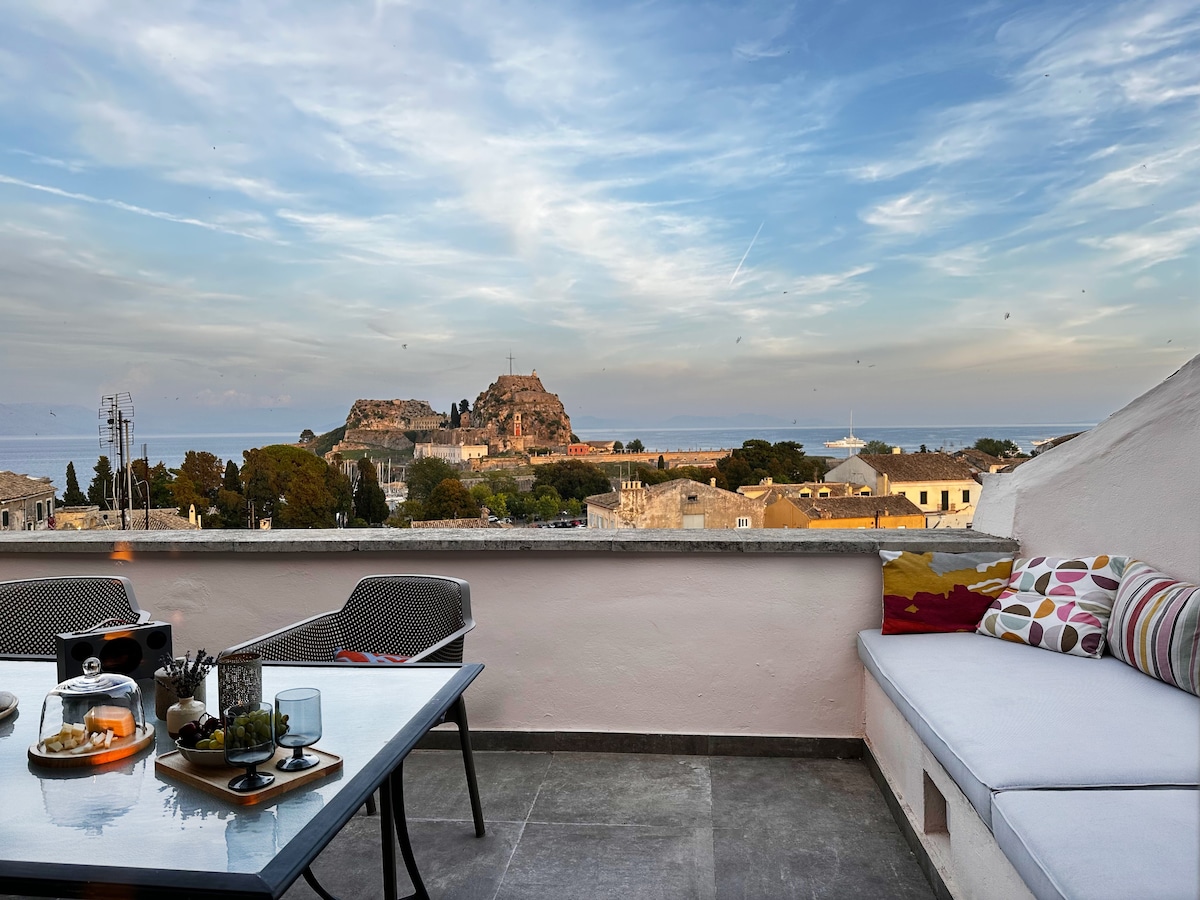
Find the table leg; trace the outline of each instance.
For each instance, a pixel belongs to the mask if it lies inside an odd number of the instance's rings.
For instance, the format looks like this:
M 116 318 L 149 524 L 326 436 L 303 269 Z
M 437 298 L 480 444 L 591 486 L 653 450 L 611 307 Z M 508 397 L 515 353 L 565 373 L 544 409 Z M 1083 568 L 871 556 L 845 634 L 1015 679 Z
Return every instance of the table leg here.
M 388 785 L 396 834 L 409 876 L 415 890 L 411 896 L 412 900 L 430 900 L 418 870 L 409 837 L 403 797 L 403 760 L 388 777 Z
M 394 837 L 396 833 L 395 814 L 390 788 L 391 774 L 385 780 L 380 791 L 380 828 L 383 874 L 384 896 L 385 900 L 397 900 L 398 896 L 395 841 Z

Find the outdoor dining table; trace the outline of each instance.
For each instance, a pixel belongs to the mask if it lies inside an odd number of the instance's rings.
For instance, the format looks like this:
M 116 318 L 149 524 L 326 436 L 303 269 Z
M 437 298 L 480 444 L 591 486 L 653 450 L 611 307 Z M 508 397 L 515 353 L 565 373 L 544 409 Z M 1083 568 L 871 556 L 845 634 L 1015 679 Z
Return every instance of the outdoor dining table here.
M 155 756 L 175 749 L 163 723 L 154 718 L 153 683 L 142 684 L 147 723 L 156 725 L 156 746 L 140 755 L 99 766 L 65 769 L 40 767 L 27 759 L 27 748 L 37 741 L 42 699 L 57 683 L 54 661 L 0 660 L 0 688 L 18 696 L 18 712 L 0 722 L 0 894 L 101 898 L 278 898 L 302 875 L 322 897 L 330 896 L 310 872 L 310 863 L 379 787 L 384 896 L 397 898 L 396 846 L 400 848 L 417 897 L 427 897 L 409 842 L 403 804 L 403 759 L 459 698 L 484 667 L 478 663 L 387 666 L 316 664 L 269 665 L 263 667 L 263 700 L 288 687 L 317 687 L 322 695 L 323 736 L 316 746 L 343 757 L 342 770 L 257 805 L 237 805 L 155 772 Z M 209 675 L 208 698 L 217 698 L 216 673 Z

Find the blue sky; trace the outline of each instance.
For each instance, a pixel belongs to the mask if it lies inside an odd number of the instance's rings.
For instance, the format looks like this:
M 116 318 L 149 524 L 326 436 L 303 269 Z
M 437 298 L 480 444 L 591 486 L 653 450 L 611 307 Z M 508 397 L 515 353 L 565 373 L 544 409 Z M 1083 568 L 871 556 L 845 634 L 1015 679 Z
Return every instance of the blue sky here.
M 522 3 L 123 3 L 45 0 L 4 6 L 0 75 L 0 401 L 94 405 L 103 392 L 131 391 L 141 427 L 333 426 L 357 397 L 429 399 L 437 409 L 479 392 L 500 372 L 535 368 L 572 414 L 643 423 L 674 414 L 772 413 L 790 419 L 906 424 L 1096 421 L 1163 379 L 1200 350 L 1200 4 L 1195 2 L 1065 3 Z

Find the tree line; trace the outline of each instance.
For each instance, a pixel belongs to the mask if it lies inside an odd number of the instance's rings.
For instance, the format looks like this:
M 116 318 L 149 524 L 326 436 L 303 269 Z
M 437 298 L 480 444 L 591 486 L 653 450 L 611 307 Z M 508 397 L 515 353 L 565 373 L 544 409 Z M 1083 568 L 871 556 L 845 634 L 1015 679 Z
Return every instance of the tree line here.
M 305 450 L 289 445 L 273 445 L 244 451 L 242 467 L 204 451 L 188 451 L 179 468 L 168 468 L 162 461 L 149 468 L 144 460 L 132 460 L 133 495 L 130 499 L 133 508 L 175 508 L 181 516 L 187 516 L 193 507 L 202 517 L 206 528 L 257 528 L 262 519 L 270 519 L 274 528 L 327 528 L 342 524 L 381 524 L 390 513 L 374 464 L 368 459 L 359 460 L 355 483 L 337 466 Z M 60 504 L 64 506 L 95 505 L 104 510 L 116 507 L 110 493 L 114 473 L 108 456 L 100 455 L 86 493 L 81 489 L 73 462 L 68 463 L 65 489 Z

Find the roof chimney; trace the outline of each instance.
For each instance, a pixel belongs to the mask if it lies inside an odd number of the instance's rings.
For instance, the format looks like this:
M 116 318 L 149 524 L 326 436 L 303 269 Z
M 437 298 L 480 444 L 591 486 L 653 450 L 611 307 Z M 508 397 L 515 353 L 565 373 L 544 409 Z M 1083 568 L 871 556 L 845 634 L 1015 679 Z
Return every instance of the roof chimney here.
M 709 482 L 711 487 L 716 487 L 716 478 L 711 476 Z
M 898 447 L 892 447 L 891 450 L 892 455 L 899 455 L 903 453 L 902 448 Z

